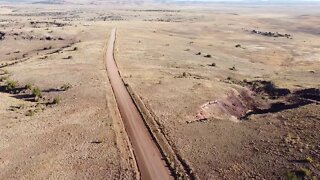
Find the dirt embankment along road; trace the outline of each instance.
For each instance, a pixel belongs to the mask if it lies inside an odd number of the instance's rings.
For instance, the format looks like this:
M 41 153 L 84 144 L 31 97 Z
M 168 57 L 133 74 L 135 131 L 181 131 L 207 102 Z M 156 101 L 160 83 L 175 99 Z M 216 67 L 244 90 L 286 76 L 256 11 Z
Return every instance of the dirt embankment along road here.
M 113 53 L 116 36 L 116 29 L 113 29 L 111 33 L 107 50 L 106 55 L 106 65 L 107 71 L 113 90 L 118 106 L 120 113 L 130 140 L 131 142 L 141 176 L 141 179 L 157 179 L 162 180 L 169 179 L 173 179 L 168 168 L 165 163 L 159 150 L 154 142 L 143 121 L 142 117 L 128 92 L 121 78 L 116 64 L 114 58 Z

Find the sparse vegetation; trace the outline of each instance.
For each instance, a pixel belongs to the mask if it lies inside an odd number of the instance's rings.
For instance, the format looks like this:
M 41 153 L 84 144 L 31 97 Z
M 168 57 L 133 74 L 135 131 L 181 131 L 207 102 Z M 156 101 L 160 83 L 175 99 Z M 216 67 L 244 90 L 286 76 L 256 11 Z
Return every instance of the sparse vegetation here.
M 287 172 L 285 176 L 287 180 L 299 180 L 299 178 L 295 175 L 296 174 L 292 172 L 288 172 L 288 174 Z
M 208 54 L 203 57 L 207 58 L 209 58 L 213 57 L 209 54 Z
M 230 68 L 229 69 L 229 70 L 236 71 L 236 67 L 234 66 Z
M 20 104 L 16 106 L 12 106 L 8 109 L 11 111 L 18 112 L 16 111 L 24 109 L 28 106 L 25 104 Z
M 33 110 L 28 110 L 26 114 L 26 116 L 34 116 L 35 114 Z
M 32 90 L 32 85 L 30 84 L 26 84 L 25 87 L 25 89 L 30 90 Z
M 67 152 L 59 155 L 59 160 L 73 167 L 79 165 L 79 158 L 71 158 L 87 151 L 88 146 L 95 148 L 106 145 L 113 149 L 123 145 L 126 151 L 137 150 L 127 146 L 137 139 L 131 133 L 127 133 L 120 118 L 121 127 L 116 124 L 118 138 L 114 138 L 114 133 L 101 135 L 82 130 L 85 125 L 89 130 L 96 129 L 97 123 L 88 123 L 88 119 L 94 120 L 99 119 L 106 128 L 111 129 L 113 117 L 120 116 L 118 109 L 118 99 L 117 83 L 109 83 L 110 67 L 105 66 L 107 46 L 113 42 L 106 42 L 112 25 L 121 24 L 113 49 L 114 61 L 120 67 L 114 69 L 115 75 L 120 75 L 120 85 L 124 84 L 129 93 L 129 101 L 139 106 L 137 113 L 147 120 L 140 125 L 149 131 L 146 135 L 153 145 L 144 150 L 160 150 L 159 156 L 174 179 L 212 179 L 219 178 L 316 180 L 320 174 L 320 165 L 318 149 L 320 135 L 315 130 L 320 128 L 319 117 L 319 76 L 318 60 L 320 56 L 316 51 L 319 46 L 319 28 L 315 27 L 320 12 L 309 5 L 293 13 L 291 5 L 263 6 L 247 3 L 240 7 L 220 4 L 218 8 L 207 3 L 195 3 L 173 4 L 169 11 L 166 4 L 156 3 L 150 8 L 133 4 L 113 5 L 108 2 L 89 0 L 74 3 L 70 0 L 45 0 L 30 6 L 29 0 L 23 0 L 28 3 L 0 7 L 1 17 L 0 26 L 6 34 L 1 50 L 0 73 L 0 119 L 3 143 L 0 155 L 3 165 L 2 172 L 12 172 L 12 168 L 18 168 L 14 176 L 19 177 L 45 176 L 52 169 L 59 169 L 62 165 L 56 162 L 48 169 L 33 169 L 31 173 L 29 164 L 37 164 L 40 158 L 43 162 L 52 160 L 52 152 L 61 151 L 61 147 L 68 146 Z M 109 157 L 108 162 L 114 162 L 120 158 L 131 158 L 124 165 L 117 163 L 108 164 L 109 169 L 119 171 L 109 175 L 112 180 L 120 176 L 131 178 L 139 175 L 134 171 L 135 157 L 118 151 L 109 152 L 107 148 L 100 148 L 99 153 Z M 256 32 L 254 36 L 248 28 L 258 28 L 275 31 L 287 31 L 297 34 L 297 40 L 290 41 L 278 34 Z M 105 161 L 105 156 L 96 156 L 94 161 L 86 161 L 90 171 L 88 178 L 101 177 L 100 168 L 95 166 L 95 161 Z M 72 172 L 61 169 L 57 174 L 62 178 L 73 176 Z M 10 84 L 11 90 L 6 90 L 8 80 L 19 81 Z M 3 179 L 12 177 L 11 173 L 3 173 Z M 15 155 L 22 152 L 28 156 L 5 156 L 9 154 Z M 33 151 L 40 148 L 45 149 L 37 154 Z M 97 93 L 104 89 L 107 84 L 107 92 Z M 51 6 L 59 3 L 58 9 Z
M 4 77 L 0 77 L 0 82 L 3 82 L 7 80 L 9 78 L 6 76 L 2 76 Z
M 42 97 L 42 92 L 40 88 L 38 87 L 34 87 L 32 90 L 32 94 L 34 97 L 36 102 L 37 101 Z
M 32 109 L 28 110 L 26 114 L 24 115 L 29 116 L 31 117 L 40 112 L 41 109 L 39 108 L 35 108 L 37 109 Z
M 182 76 L 185 77 L 187 76 L 187 73 L 185 72 L 183 72 Z
M 308 179 L 307 176 L 308 178 L 311 174 L 310 170 L 305 168 L 300 168 L 300 169 L 290 172 L 286 173 L 285 175 L 287 180 L 293 180 Z
M 216 65 L 216 63 L 213 63 L 208 65 L 209 66 L 215 67 Z
M 6 90 L 12 90 L 16 88 L 18 84 L 18 82 L 13 80 L 7 80 L 6 85 Z
M 47 59 L 48 57 L 49 56 L 45 56 L 38 58 L 40 59 L 44 60 L 42 59 Z
M 300 169 L 296 171 L 296 175 L 302 177 L 306 177 L 310 176 L 310 170 L 305 168 L 300 168 Z
M 26 114 L 24 115 L 29 116 L 34 116 L 35 115 L 35 111 L 33 110 L 28 110 Z
M 312 163 L 313 161 L 312 157 L 308 156 L 307 158 L 306 156 L 306 160 L 308 163 Z
M 62 99 L 58 96 L 54 98 L 52 102 L 52 104 L 59 104 L 61 100 Z
M 62 85 L 60 89 L 63 91 L 67 91 L 68 89 L 72 88 L 72 85 L 69 83 Z

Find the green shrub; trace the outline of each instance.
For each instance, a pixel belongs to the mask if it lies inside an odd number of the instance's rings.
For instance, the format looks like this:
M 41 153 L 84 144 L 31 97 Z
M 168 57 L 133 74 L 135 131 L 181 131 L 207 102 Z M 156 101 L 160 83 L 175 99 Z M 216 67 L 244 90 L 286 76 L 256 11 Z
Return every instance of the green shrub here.
M 42 92 L 40 88 L 38 87 L 36 87 L 32 89 L 32 94 L 35 98 L 35 101 L 38 101 L 40 97 L 41 99 L 42 95 Z
M 6 90 L 11 90 L 16 88 L 18 84 L 18 82 L 16 81 L 11 80 L 7 80 L 6 85 Z
M 296 170 L 296 174 L 300 175 L 298 176 L 307 177 L 311 175 L 309 174 L 311 174 L 309 169 L 303 168 L 299 169 L 297 172 Z
M 308 156 L 307 158 L 306 156 L 306 160 L 308 163 L 312 163 L 313 161 L 312 157 Z
M 26 84 L 25 87 L 25 89 L 32 90 L 32 85 L 30 84 Z
M 290 172 L 286 173 L 285 175 L 287 180 L 292 180 L 307 179 L 307 176 L 308 178 L 311 174 L 310 170 L 305 168 L 300 168 L 300 169 Z
M 285 174 L 287 180 L 299 180 L 299 178 L 294 174 L 296 173 L 289 172 L 287 174 L 286 172 L 286 176 Z

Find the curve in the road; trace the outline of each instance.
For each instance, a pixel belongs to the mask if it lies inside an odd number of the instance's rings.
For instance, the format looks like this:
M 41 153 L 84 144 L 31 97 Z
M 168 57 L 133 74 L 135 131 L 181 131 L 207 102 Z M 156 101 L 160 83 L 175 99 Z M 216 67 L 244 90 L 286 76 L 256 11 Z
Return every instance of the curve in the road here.
M 116 63 L 114 59 L 114 47 L 116 36 L 116 29 L 113 29 L 110 36 L 107 50 L 106 55 L 106 65 L 107 71 L 109 78 L 118 106 L 121 116 L 133 148 L 140 174 L 142 180 L 161 180 L 174 179 L 170 174 L 169 168 L 167 167 L 165 162 L 162 158 L 162 156 L 152 137 L 144 123 L 143 119 L 140 113 L 127 90 L 119 73 Z

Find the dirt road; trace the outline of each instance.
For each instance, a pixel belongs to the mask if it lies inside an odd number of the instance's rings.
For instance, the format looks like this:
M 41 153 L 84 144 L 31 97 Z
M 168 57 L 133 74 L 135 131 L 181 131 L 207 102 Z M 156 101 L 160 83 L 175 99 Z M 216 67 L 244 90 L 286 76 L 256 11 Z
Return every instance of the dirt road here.
M 173 179 L 168 168 L 165 163 L 159 150 L 154 142 L 143 121 L 142 117 L 130 96 L 121 78 L 116 64 L 113 56 L 114 44 L 116 36 L 116 29 L 113 29 L 110 36 L 106 57 L 106 66 L 109 79 L 111 83 L 121 116 L 132 145 L 133 149 L 137 162 L 141 177 L 141 179 L 145 180 L 156 179 L 162 180 L 169 179 Z

